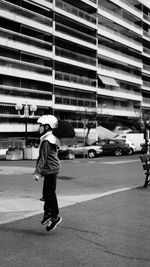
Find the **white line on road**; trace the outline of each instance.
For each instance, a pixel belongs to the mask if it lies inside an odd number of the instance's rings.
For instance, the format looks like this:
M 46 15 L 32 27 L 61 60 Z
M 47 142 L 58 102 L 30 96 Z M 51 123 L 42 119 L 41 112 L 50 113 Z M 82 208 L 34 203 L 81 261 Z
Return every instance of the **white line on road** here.
M 0 204 L 1 202 L 0 209 L 0 224 L 2 224 L 26 218 L 42 213 L 43 207 L 43 203 L 38 200 L 26 198 L 0 198 Z M 124 188 L 116 189 L 107 191 L 105 192 L 94 194 L 80 195 L 62 196 L 58 196 L 58 200 L 60 208 L 72 205 L 86 201 L 92 200 L 94 199 L 103 197 L 122 192 L 127 191 L 133 189 L 131 188 L 126 187 Z
M 117 164 L 130 163 L 141 161 L 137 159 L 134 160 L 127 160 L 117 161 L 113 161 L 107 162 L 109 161 L 105 162 L 98 162 L 101 164 Z

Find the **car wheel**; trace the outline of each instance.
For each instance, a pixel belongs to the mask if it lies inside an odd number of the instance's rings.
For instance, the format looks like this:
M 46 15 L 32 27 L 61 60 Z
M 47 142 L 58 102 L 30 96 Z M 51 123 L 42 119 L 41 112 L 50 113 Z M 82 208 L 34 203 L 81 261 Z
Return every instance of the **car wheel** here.
M 134 151 L 133 150 L 132 148 L 129 148 L 129 151 L 127 153 L 128 155 L 132 155 Z
M 93 150 L 89 150 L 88 153 L 88 157 L 90 158 L 94 158 L 96 156 L 96 152 Z
M 123 155 L 123 151 L 122 148 L 118 148 L 120 147 L 116 148 L 114 152 L 115 156 L 122 156 Z

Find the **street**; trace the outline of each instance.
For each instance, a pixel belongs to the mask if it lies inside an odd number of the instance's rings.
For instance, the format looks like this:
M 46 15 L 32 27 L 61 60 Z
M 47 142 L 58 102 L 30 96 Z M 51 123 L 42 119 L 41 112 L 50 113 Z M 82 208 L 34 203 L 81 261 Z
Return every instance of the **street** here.
M 60 213 L 63 218 L 62 223 L 52 232 L 47 233 L 44 226 L 40 225 L 43 203 L 38 199 L 41 197 L 42 185 L 42 180 L 36 182 L 32 179 L 32 175 L 35 165 L 35 161 L 0 161 L 0 195 L 1 199 L 0 216 L 0 236 L 1 240 L 0 259 L 0 266 L 64 266 L 68 267 L 73 266 L 122 266 L 142 267 L 150 265 L 149 246 L 150 240 L 149 225 L 149 215 L 150 217 L 149 204 L 150 198 L 149 193 L 149 189 L 142 189 L 145 177 L 138 154 L 133 156 L 96 158 L 91 160 L 87 159 L 79 159 L 62 161 L 62 167 L 58 181 L 58 185 L 57 189 L 60 208 Z

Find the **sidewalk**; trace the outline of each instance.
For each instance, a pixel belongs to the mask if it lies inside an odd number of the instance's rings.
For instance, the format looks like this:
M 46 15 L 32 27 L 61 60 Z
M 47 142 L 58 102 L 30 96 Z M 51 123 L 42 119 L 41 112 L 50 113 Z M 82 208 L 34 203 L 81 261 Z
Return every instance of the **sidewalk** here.
M 123 267 L 146 267 L 150 266 L 150 256 L 149 252 L 150 236 L 150 210 L 149 206 L 150 200 L 150 189 L 137 188 L 99 197 L 73 205 L 61 208 L 60 212 L 63 218 L 62 223 L 52 232 L 47 233 L 44 226 L 40 226 L 41 215 L 37 215 L 24 219 L 5 224 L 0 224 L 0 239 L 3 240 L 0 251 L 0 267 L 11 266 L 17 267 L 24 266 L 26 267 L 31 266 L 41 267 L 50 266 L 55 267 L 63 266 L 68 267 L 81 266 L 112 267 L 116 266 Z M 70 199 L 64 199 L 68 202 Z M 86 200 L 84 197 L 81 201 Z

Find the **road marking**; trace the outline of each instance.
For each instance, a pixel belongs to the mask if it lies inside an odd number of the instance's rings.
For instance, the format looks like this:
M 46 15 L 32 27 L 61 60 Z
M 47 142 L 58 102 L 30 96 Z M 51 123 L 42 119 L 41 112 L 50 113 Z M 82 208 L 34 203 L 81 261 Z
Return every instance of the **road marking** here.
M 135 160 L 127 160 L 117 161 L 113 161 L 107 162 L 109 161 L 105 162 L 98 162 L 101 164 L 117 164 L 130 163 L 137 162 L 141 161 L 137 159 Z
M 12 221 L 14 221 L 26 218 L 36 215 L 41 214 L 43 210 L 43 203 L 38 200 L 34 199 L 24 198 L 2 198 L 1 196 L 0 201 L 1 205 L 0 206 L 0 224 L 8 223 Z M 77 195 L 62 196 L 58 196 L 59 208 L 65 207 L 86 201 L 92 200 L 94 199 L 103 197 L 122 192 L 127 191 L 133 189 L 131 188 L 126 187 L 124 188 L 116 189 L 107 191 L 95 194 Z

